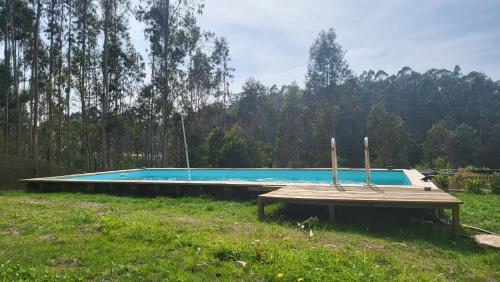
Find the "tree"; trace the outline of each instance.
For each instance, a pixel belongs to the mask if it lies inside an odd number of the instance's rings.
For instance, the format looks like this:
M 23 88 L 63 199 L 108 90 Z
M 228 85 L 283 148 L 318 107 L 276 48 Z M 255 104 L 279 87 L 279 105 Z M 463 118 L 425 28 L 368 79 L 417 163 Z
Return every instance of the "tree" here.
M 222 154 L 222 150 L 224 143 L 224 133 L 220 127 L 215 127 L 208 135 L 205 139 L 203 146 L 203 161 L 206 166 L 211 167 L 223 167 L 221 158 Z
M 38 59 L 40 38 L 39 37 L 40 25 L 40 21 L 42 5 L 40 0 L 37 0 L 36 5 L 36 18 L 33 33 L 33 57 L 32 61 L 31 82 L 31 95 L 34 97 L 33 108 L 32 137 L 31 138 L 31 153 L 30 155 L 33 160 L 38 160 L 38 123 L 39 101 L 39 78 Z
M 225 38 L 221 37 L 222 38 L 216 38 L 214 42 L 214 50 L 211 56 L 211 60 L 215 66 L 214 83 L 216 88 L 214 97 L 218 98 L 222 96 L 222 102 L 224 109 L 227 105 L 227 101 L 231 98 L 229 88 L 230 83 L 234 76 L 233 77 L 234 68 L 229 66 L 230 59 L 229 54 L 230 49 L 229 44 Z
M 165 167 L 168 162 L 167 154 L 168 152 L 168 135 L 169 119 L 174 106 L 174 102 L 180 94 L 184 83 L 183 79 L 185 75 L 181 66 L 188 54 L 195 49 L 200 41 L 202 34 L 196 23 L 196 15 L 201 14 L 203 6 L 199 1 L 177 1 L 174 7 L 170 0 L 156 1 L 151 0 L 147 2 L 145 7 L 139 7 L 138 16 L 146 25 L 145 32 L 149 39 L 151 46 L 151 56 L 159 59 L 154 62 L 158 65 L 152 79 L 155 86 L 159 91 L 162 98 L 162 127 L 163 133 L 162 142 L 162 163 Z
M 221 163 L 223 167 L 243 167 L 248 166 L 248 160 L 249 156 L 248 149 L 248 145 L 246 142 L 246 138 L 244 138 L 244 131 L 239 125 L 235 125 L 228 130 L 225 134 L 223 138 L 223 146 L 221 149 Z
M 400 117 L 392 113 L 388 112 L 381 106 L 374 106 L 370 111 L 366 119 L 366 131 L 370 141 L 370 152 L 373 157 L 373 161 L 376 166 L 385 166 L 408 167 L 409 163 L 409 153 L 413 142 L 403 121 Z
M 344 51 L 338 42 L 336 42 L 337 36 L 334 29 L 331 28 L 326 31 L 321 31 L 310 48 L 309 55 L 309 60 L 307 68 L 307 74 L 306 78 L 307 84 L 307 88 L 315 92 L 322 89 L 330 89 L 334 86 L 340 84 L 351 75 L 347 64 L 344 58 Z
M 112 9 L 112 0 L 103 0 L 102 2 L 104 13 L 104 27 L 103 60 L 103 86 L 104 92 L 102 96 L 102 109 L 101 140 L 102 166 L 104 169 L 108 168 L 108 157 L 109 159 L 107 148 L 107 124 L 109 101 L 109 65 L 108 61 L 109 55 L 109 33 Z
M 303 125 L 301 121 L 301 117 L 303 114 L 303 110 L 301 106 L 302 102 L 302 90 L 295 84 L 293 84 L 283 89 L 285 97 L 279 111 L 279 121 L 276 142 L 276 161 L 279 167 L 299 167 L 303 166 L 302 155 L 303 140 L 304 136 Z
M 459 124 L 453 132 L 452 144 L 453 150 L 453 154 L 451 155 L 455 158 L 452 161 L 454 166 L 479 165 L 478 158 L 479 152 L 476 148 L 480 148 L 480 140 L 478 131 L 467 124 Z
M 424 160 L 430 163 L 435 159 L 440 157 L 445 159 L 449 162 L 453 158 L 452 153 L 453 133 L 448 129 L 444 120 L 442 120 L 434 124 L 428 132 L 426 140 L 423 144 L 423 154 Z

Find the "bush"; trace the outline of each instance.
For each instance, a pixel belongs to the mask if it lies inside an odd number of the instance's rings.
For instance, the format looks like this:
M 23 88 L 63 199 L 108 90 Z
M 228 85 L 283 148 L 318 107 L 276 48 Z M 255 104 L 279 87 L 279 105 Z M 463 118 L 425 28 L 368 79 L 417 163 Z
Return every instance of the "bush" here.
M 479 177 L 475 177 L 471 178 L 466 178 L 464 182 L 464 189 L 469 192 L 475 194 L 481 194 L 483 193 L 483 189 L 487 186 L 487 181 L 486 183 L 485 178 Z
M 451 190 L 462 191 L 466 188 L 464 188 L 465 177 L 460 176 L 456 175 L 458 176 L 451 176 L 448 178 L 449 182 L 449 189 Z
M 495 172 L 488 177 L 489 186 L 492 192 L 496 194 L 500 194 L 500 172 Z
M 448 176 L 444 174 L 440 173 L 439 173 L 432 178 L 433 183 L 439 187 L 440 189 L 447 190 L 449 189 L 450 180 Z
M 433 159 L 431 164 L 432 168 L 439 169 L 445 169 L 449 168 L 449 164 L 446 159 L 442 157 L 437 157 L 439 158 Z

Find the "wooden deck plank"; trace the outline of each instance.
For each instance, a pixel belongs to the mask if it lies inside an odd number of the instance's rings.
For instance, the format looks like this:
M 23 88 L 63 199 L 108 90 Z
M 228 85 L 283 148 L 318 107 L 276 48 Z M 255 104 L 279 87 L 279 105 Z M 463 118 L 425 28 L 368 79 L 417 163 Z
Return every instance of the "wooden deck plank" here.
M 499 235 L 489 234 L 481 234 L 483 235 L 478 235 L 474 236 L 474 240 L 478 245 L 491 247 L 495 248 L 500 249 L 500 237 Z
M 440 189 L 431 183 L 414 180 L 419 176 L 416 174 L 412 176 L 412 183 L 416 183 L 419 185 L 407 186 L 363 186 L 355 185 L 351 186 L 345 185 L 341 186 L 325 185 L 287 185 L 273 191 L 258 196 L 258 212 L 260 220 L 264 218 L 264 209 L 265 203 L 276 202 L 299 204 L 326 205 L 329 207 L 329 216 L 332 223 L 335 219 L 335 206 L 379 207 L 422 208 L 440 209 L 447 208 L 452 210 L 453 226 L 455 237 L 460 233 L 460 220 L 459 211 L 462 201 Z M 423 188 L 430 187 L 430 191 Z
M 461 204 L 461 201 L 435 186 L 431 183 L 424 183 L 431 188 L 431 191 L 425 191 L 423 187 L 383 186 L 349 186 L 345 185 L 341 186 L 323 185 L 288 185 L 281 188 L 259 196 L 264 200 L 307 200 L 330 201 L 364 201 L 387 202 L 429 203 L 438 203 Z

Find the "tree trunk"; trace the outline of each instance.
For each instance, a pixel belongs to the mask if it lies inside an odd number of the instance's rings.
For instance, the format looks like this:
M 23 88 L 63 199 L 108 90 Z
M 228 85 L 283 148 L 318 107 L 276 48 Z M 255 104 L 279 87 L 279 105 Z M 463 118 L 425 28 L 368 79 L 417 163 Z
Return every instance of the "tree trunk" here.
M 16 117 L 17 121 L 16 132 L 16 155 L 18 158 L 21 157 L 21 123 L 21 109 L 19 93 L 19 76 L 17 62 L 17 43 L 13 35 L 11 39 L 12 41 L 13 62 L 14 84 L 14 94 L 16 98 Z
M 56 157 L 59 165 L 63 164 L 62 163 L 62 130 L 64 115 L 64 111 L 62 93 L 62 76 L 63 58 L 63 54 L 61 50 L 63 49 L 62 37 L 63 31 L 64 13 L 62 12 L 59 19 L 59 31 L 57 41 L 58 50 L 60 50 L 58 54 L 57 75 L 57 86 L 58 106 L 57 104 L 58 116 L 57 134 Z M 61 9 L 65 8 L 61 4 Z
M 170 112 L 169 109 L 169 96 L 170 92 L 168 79 L 169 75 L 169 62 L 168 64 L 169 56 L 169 44 L 170 30 L 169 23 L 170 11 L 170 7 L 169 0 L 165 0 L 164 30 L 164 38 L 163 63 L 164 67 L 163 70 L 164 74 L 162 78 L 163 89 L 162 93 L 163 105 L 163 130 L 164 134 L 163 139 L 162 164 L 165 168 L 167 165 L 167 159 L 168 141 L 167 143 L 168 120 Z
M 104 32 L 104 49 L 103 62 L 103 80 L 104 92 L 102 102 L 102 118 L 101 133 L 101 137 L 102 169 L 108 169 L 107 134 L 107 122 L 108 114 L 109 92 L 108 72 L 109 32 L 109 24 L 111 13 L 111 9 L 110 4 L 111 0 L 105 0 L 104 3 L 105 7 Z
M 9 38 L 11 35 L 11 0 L 5 0 L 5 7 L 6 11 L 5 16 L 5 20 L 4 43 L 5 41 L 4 48 L 4 63 L 10 74 L 10 55 Z M 9 106 L 10 82 L 9 80 L 8 85 L 6 90 L 5 103 L 5 133 L 4 138 L 5 154 L 9 155 Z
M 49 47 L 49 88 L 47 94 L 48 117 L 47 128 L 47 160 L 51 161 L 52 155 L 52 130 L 53 104 L 54 78 L 54 53 L 56 48 L 54 46 L 54 29 L 53 25 L 55 24 L 54 13 L 55 0 L 50 1 L 49 18 Z
M 38 118 L 39 96 L 39 76 L 38 65 L 39 43 L 39 31 L 41 11 L 41 7 L 42 5 L 40 0 L 37 0 L 37 4 L 36 19 L 33 34 L 34 38 L 32 71 L 32 76 L 31 83 L 32 93 L 34 97 L 33 108 L 33 125 L 32 129 L 31 152 L 31 157 L 34 161 L 38 159 Z
M 82 133 L 82 153 L 87 159 L 87 168 L 91 168 L 91 158 L 89 149 L 87 121 L 86 104 L 86 88 L 85 81 L 87 77 L 86 72 L 86 54 L 87 20 L 87 11 L 88 7 L 87 5 L 87 1 L 84 1 L 84 8 L 83 27 L 82 50 L 82 59 L 80 67 L 81 71 L 80 84 L 80 93 L 82 117 L 83 128 Z
M 72 84 L 72 78 L 71 74 L 72 70 L 71 59 L 72 37 L 72 6 L 70 2 L 68 5 L 68 38 L 67 61 L 67 68 L 68 68 L 67 72 L 66 101 L 65 99 L 66 105 L 66 112 L 67 110 L 66 119 L 66 135 L 67 157 L 67 166 L 72 168 L 71 159 L 72 153 L 71 128 L 71 124 L 70 117 L 71 113 L 70 104 L 70 95 Z

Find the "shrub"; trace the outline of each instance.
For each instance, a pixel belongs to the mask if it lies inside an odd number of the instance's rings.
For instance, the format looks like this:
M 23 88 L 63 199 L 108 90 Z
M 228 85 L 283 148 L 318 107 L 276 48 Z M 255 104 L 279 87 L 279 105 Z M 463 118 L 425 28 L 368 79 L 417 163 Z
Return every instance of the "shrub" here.
M 500 194 L 500 172 L 495 172 L 488 177 L 489 186 L 492 192 L 496 194 Z
M 464 183 L 466 179 L 465 177 L 460 176 L 456 175 L 458 176 L 451 176 L 448 178 L 449 182 L 449 189 L 452 190 L 462 190 L 463 192 L 464 188 L 465 190 Z
M 432 178 L 433 183 L 439 187 L 440 189 L 447 190 L 449 189 L 450 180 L 448 176 L 444 174 L 440 173 L 439 173 Z
M 475 177 L 471 178 L 466 178 L 464 182 L 464 186 L 465 190 L 474 194 L 482 194 L 483 190 L 487 185 L 487 184 L 484 178 L 478 177 Z
M 438 169 L 445 169 L 449 168 L 449 164 L 446 159 L 442 157 L 437 157 L 439 158 L 433 159 L 431 164 L 433 168 Z

